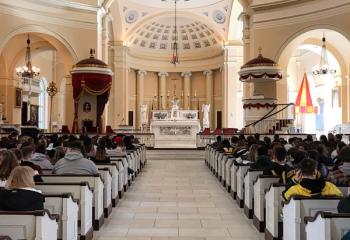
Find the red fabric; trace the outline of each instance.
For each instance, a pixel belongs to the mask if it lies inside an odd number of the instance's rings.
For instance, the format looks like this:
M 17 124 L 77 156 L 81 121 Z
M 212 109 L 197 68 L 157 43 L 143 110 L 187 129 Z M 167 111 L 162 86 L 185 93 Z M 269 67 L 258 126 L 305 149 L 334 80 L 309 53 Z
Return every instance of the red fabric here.
M 108 101 L 110 88 L 111 88 L 112 79 L 112 75 L 93 73 L 76 73 L 72 75 L 73 97 L 75 101 L 74 107 L 75 107 L 74 119 L 72 131 L 74 133 L 78 133 L 78 112 L 79 100 L 81 95 L 84 91 L 88 93 L 97 97 L 96 125 L 99 129 L 100 133 L 102 129 L 101 115 L 102 116 L 105 106 Z

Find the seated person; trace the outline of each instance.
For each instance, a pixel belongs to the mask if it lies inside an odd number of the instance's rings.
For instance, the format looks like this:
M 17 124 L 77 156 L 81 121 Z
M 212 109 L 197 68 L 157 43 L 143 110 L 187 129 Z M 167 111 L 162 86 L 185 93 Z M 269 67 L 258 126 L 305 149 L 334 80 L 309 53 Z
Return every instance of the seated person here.
M 8 179 L 6 184 L 5 189 L 0 190 L 0 210 L 17 211 L 26 211 L 43 210 L 44 197 L 39 190 L 35 189 L 35 184 L 33 179 L 34 175 L 34 170 L 29 167 L 25 166 L 17 166 L 11 173 Z
M 38 172 L 38 174 L 42 174 L 42 170 L 41 167 L 31 162 L 31 160 L 33 156 L 33 152 L 34 152 L 32 147 L 30 146 L 26 146 L 21 148 L 22 156 L 22 157 L 20 165 L 23 166 L 27 166 L 31 167 L 34 171 Z
M 350 185 L 350 146 L 343 148 L 339 154 L 339 159 L 342 163 L 335 169 L 334 170 L 329 172 L 327 179 L 333 183 L 337 185 Z
M 280 178 L 280 183 L 286 184 L 289 178 L 293 175 L 294 175 L 294 171 L 291 167 L 286 164 L 285 165 L 285 160 L 287 153 L 287 152 L 284 147 L 280 146 L 276 146 L 273 150 L 272 164 L 264 168 L 263 174 L 266 175 L 279 176 Z
M 257 159 L 251 166 L 252 169 L 263 169 L 269 167 L 272 163 L 268 155 L 268 151 L 266 147 L 261 145 L 257 150 Z
M 18 166 L 18 161 L 14 153 L 8 150 L 4 150 L 0 152 L 0 188 L 5 186 L 8 179 L 13 169 Z
M 93 157 L 93 161 L 95 162 L 104 163 L 108 163 L 110 162 L 110 158 L 107 156 L 106 149 L 104 146 L 104 144 L 100 144 L 99 146 L 98 144 L 96 151 L 96 155 L 94 159 Z
M 339 213 L 350 213 L 350 188 L 348 188 L 348 196 L 345 198 L 341 199 L 339 203 L 337 208 Z
M 74 141 L 69 143 L 68 142 L 67 150 L 64 158 L 60 159 L 55 165 L 53 169 L 53 173 L 58 174 L 80 174 L 85 175 L 83 174 L 91 175 L 98 174 L 98 170 L 96 166 L 93 161 L 86 159 L 81 152 L 82 146 L 79 141 Z
M 53 167 L 48 156 L 46 154 L 46 146 L 43 142 L 39 143 L 38 144 L 31 160 L 29 161 L 36 165 L 40 166 L 43 169 L 52 169 Z
M 283 197 L 288 200 L 293 196 L 304 196 L 308 197 L 319 196 L 337 196 L 341 197 L 342 195 L 341 191 L 332 183 L 328 182 L 321 178 L 317 178 L 317 163 L 314 159 L 306 158 L 300 162 L 299 170 L 297 174 L 297 179 L 298 183 L 291 187 L 283 193 Z

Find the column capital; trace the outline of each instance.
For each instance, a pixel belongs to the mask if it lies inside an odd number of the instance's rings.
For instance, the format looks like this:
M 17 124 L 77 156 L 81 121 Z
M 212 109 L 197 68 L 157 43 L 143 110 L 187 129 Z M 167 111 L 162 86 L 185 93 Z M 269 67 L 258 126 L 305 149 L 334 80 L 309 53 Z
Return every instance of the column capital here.
M 165 77 L 163 76 L 168 77 L 169 76 L 168 72 L 159 72 L 158 75 L 160 77 Z
M 203 75 L 208 76 L 212 76 L 213 75 L 213 71 L 211 70 L 205 70 L 204 72 L 203 70 Z
M 147 75 L 147 71 L 143 70 L 138 70 L 137 73 L 139 76 L 143 77 Z
M 180 74 L 182 75 L 180 76 L 185 77 L 191 77 L 192 76 L 192 72 L 184 72 Z

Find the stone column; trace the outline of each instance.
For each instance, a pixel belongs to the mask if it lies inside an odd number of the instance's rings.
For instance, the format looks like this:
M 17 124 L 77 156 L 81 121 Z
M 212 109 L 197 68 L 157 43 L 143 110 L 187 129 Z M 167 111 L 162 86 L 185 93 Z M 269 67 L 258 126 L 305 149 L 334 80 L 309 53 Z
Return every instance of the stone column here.
M 243 93 L 242 91 L 238 73 L 243 62 L 242 54 L 243 50 L 243 46 L 239 43 L 233 43 L 224 45 L 224 64 L 222 70 L 222 110 L 223 117 L 222 118 L 222 126 L 225 128 L 243 128 L 243 110 L 242 101 Z
M 240 19 L 243 23 L 243 46 L 244 44 L 243 51 L 243 61 L 244 63 L 248 62 L 251 58 L 250 49 L 250 16 L 248 13 L 244 12 L 242 12 L 240 16 Z M 243 91 L 243 98 L 251 98 L 252 96 L 253 89 L 253 84 L 248 83 L 244 83 L 243 86 L 244 90 Z
M 144 81 L 145 77 L 147 74 L 147 72 L 143 70 L 139 70 L 137 75 L 136 92 L 136 116 L 137 122 L 136 127 L 139 128 L 141 127 L 141 105 L 143 104 L 144 100 Z
M 210 127 L 213 128 L 214 124 L 213 125 L 214 113 L 214 105 L 213 86 L 213 79 L 214 81 L 213 71 L 211 70 L 207 70 L 202 73 L 205 75 L 206 81 L 206 104 L 210 104 L 210 111 L 209 115 Z
M 113 65 L 114 74 L 112 84 L 112 90 L 114 94 L 113 105 L 112 104 L 113 110 L 109 113 L 113 116 L 110 116 L 112 120 L 112 126 L 117 127 L 122 124 L 128 124 L 129 96 L 129 83 L 128 85 L 129 69 L 127 63 L 127 55 L 128 55 L 127 51 L 128 47 L 121 41 L 116 41 L 111 43 L 111 47 L 113 48 L 114 56 L 114 67 Z
M 183 100 L 184 98 L 183 109 L 191 109 L 191 79 L 192 73 L 190 72 L 184 72 L 180 75 L 184 78 L 183 90 L 184 92 Z
M 167 84 L 166 86 L 167 77 L 170 75 L 166 72 L 160 72 L 158 73 L 159 79 L 159 102 L 159 109 L 166 109 L 167 103 Z

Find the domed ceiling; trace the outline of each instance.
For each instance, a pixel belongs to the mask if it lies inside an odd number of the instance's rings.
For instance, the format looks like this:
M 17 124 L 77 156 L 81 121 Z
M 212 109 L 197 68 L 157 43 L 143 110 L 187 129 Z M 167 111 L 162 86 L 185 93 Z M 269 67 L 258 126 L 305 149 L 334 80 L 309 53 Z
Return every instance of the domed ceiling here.
M 197 8 L 204 7 L 215 4 L 221 2 L 225 1 L 223 0 L 177 0 L 177 5 L 179 9 L 192 8 Z M 130 0 L 128 1 L 132 2 L 150 7 L 157 8 L 173 8 L 174 6 L 174 0 Z
M 175 29 L 172 18 L 163 18 L 147 24 L 138 29 L 129 42 L 134 47 L 138 47 L 143 49 L 147 49 L 163 51 L 168 51 L 172 49 L 172 44 L 175 39 Z M 178 18 L 178 35 L 179 51 L 186 51 L 204 49 L 208 50 L 208 48 L 215 46 L 220 45 L 223 40 L 219 34 L 205 24 L 198 21 L 194 21 L 190 19 L 182 18 Z

